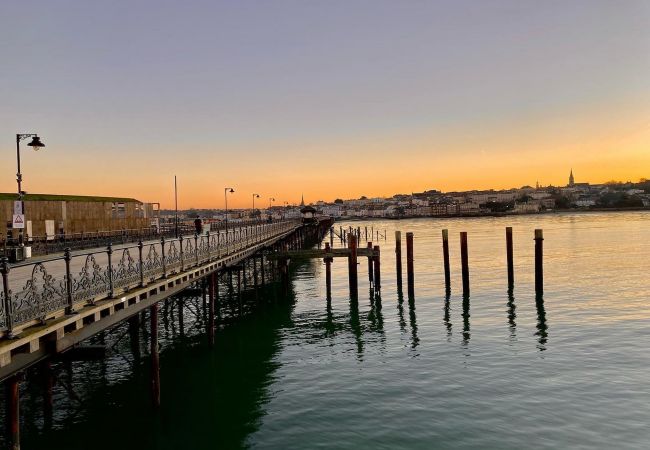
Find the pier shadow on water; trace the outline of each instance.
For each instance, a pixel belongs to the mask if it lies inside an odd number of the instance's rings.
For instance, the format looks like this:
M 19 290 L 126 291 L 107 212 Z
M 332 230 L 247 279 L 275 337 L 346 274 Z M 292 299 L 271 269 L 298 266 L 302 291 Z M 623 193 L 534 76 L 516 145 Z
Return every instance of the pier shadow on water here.
M 273 359 L 279 350 L 280 330 L 290 325 L 295 296 L 290 288 L 288 295 L 281 293 L 281 301 L 269 302 L 279 288 L 276 284 L 260 288 L 258 294 L 263 301 L 253 302 L 255 295 L 251 292 L 245 293 L 240 303 L 236 291 L 224 286 L 221 306 L 222 320 L 218 321 L 214 348 L 209 348 L 205 331 L 206 320 L 199 296 L 183 299 L 171 298 L 162 304 L 159 330 L 162 407 L 157 411 L 152 408 L 150 400 L 150 372 L 148 348 L 148 318 L 137 323 L 125 323 L 112 330 L 108 358 L 96 361 L 55 362 L 54 408 L 51 417 L 43 405 L 42 379 L 36 371 L 22 386 L 22 449 L 167 449 L 242 448 L 247 446 L 247 438 L 257 430 L 263 416 L 263 405 L 268 399 L 268 387 L 273 381 L 277 365 Z M 139 339 L 134 340 L 129 327 L 137 327 Z M 101 437 L 97 435 L 97 424 L 105 424 Z M 105 337 L 93 338 L 94 343 Z

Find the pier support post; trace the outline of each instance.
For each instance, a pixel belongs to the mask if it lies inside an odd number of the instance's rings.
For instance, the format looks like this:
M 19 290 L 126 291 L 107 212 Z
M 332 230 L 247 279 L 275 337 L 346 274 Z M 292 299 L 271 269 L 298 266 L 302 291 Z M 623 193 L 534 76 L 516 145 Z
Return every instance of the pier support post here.
M 358 290 L 357 267 L 357 240 L 355 234 L 350 234 L 348 237 L 348 247 L 350 250 L 350 255 L 348 256 L 349 276 L 349 286 L 350 296 L 353 300 L 358 298 Z
M 373 257 L 374 267 L 374 288 L 376 293 L 379 293 L 381 289 L 381 283 L 380 260 L 380 246 L 374 246 L 374 253 Z
M 446 292 L 450 292 L 451 288 L 450 258 L 449 251 L 449 243 L 448 230 L 443 228 L 442 233 L 443 255 L 444 270 L 445 286 Z
M 152 403 L 155 408 L 160 407 L 160 375 L 159 356 L 158 333 L 158 304 L 155 303 L 150 306 L 150 323 L 151 333 L 150 342 L 151 364 L 151 381 Z
M 396 278 L 398 290 L 401 291 L 402 289 L 402 266 L 401 243 L 401 231 L 395 231 L 395 245 L 396 267 Z
M 535 290 L 537 294 L 543 294 L 543 241 L 544 241 L 542 229 L 535 229 L 534 235 L 535 245 Z
M 469 272 L 468 253 L 468 245 L 467 232 L 460 232 L 461 254 L 462 275 L 463 295 L 465 296 L 469 296 L 470 290 Z
M 6 436 L 7 442 L 7 448 L 13 450 L 20 450 L 20 439 L 19 418 L 20 414 L 19 397 L 19 383 L 22 378 L 22 374 L 16 374 L 5 380 L 6 399 L 5 397 L 6 407 L 6 418 L 7 432 Z
M 506 227 L 506 243 L 507 265 L 508 285 L 508 289 L 512 289 L 514 285 L 514 274 L 513 251 L 513 242 L 512 227 Z
M 331 299 L 331 266 L 333 259 L 331 256 L 325 256 L 324 260 L 326 268 L 326 297 L 329 302 Z M 326 243 L 325 248 L 325 253 L 331 253 L 331 248 L 329 244 L 330 243 Z
M 374 263 L 372 254 L 368 256 L 368 274 L 369 284 L 372 286 L 374 278 L 373 273 L 373 263 Z M 367 242 L 367 249 L 372 252 L 373 247 L 372 242 Z
M 407 264 L 407 274 L 408 294 L 409 298 L 414 298 L 414 266 L 413 243 L 413 232 L 407 232 L 406 235 Z

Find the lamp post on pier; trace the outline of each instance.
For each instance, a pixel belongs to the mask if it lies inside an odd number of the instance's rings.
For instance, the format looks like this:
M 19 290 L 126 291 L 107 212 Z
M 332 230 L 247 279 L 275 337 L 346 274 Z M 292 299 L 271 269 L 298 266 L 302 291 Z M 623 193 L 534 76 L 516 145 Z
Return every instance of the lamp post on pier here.
M 22 189 L 22 179 L 20 153 L 20 141 L 32 137 L 32 141 L 26 145 L 31 147 L 36 151 L 46 146 L 41 141 L 37 134 L 16 134 L 17 165 L 17 179 L 18 193 L 20 205 L 20 212 L 14 211 L 14 213 L 22 216 L 23 222 L 23 228 L 19 228 L 19 245 L 24 247 L 23 237 L 25 211 L 24 204 L 24 195 L 25 193 Z
M 228 232 L 228 208 L 227 197 L 228 193 L 233 193 L 235 192 L 233 188 L 231 187 L 228 187 L 224 188 L 225 208 L 226 212 L 225 219 L 225 224 L 226 236 Z
M 255 198 L 260 198 L 260 195 L 255 193 L 253 193 L 252 196 L 253 200 L 252 201 L 252 207 L 251 218 L 253 218 L 255 214 Z

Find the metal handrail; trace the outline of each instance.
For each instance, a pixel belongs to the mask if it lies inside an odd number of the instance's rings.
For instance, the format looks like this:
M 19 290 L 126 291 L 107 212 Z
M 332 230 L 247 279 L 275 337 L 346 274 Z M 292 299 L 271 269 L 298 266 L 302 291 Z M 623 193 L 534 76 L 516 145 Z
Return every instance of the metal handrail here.
M 6 336 L 11 336 L 17 326 L 37 321 L 43 322 L 47 317 L 64 310 L 68 315 L 81 305 L 93 304 L 98 300 L 115 297 L 133 288 L 145 287 L 149 284 L 231 254 L 253 247 L 297 228 L 300 221 L 288 221 L 250 225 L 228 230 L 167 239 L 163 236 L 160 240 L 144 242 L 140 240 L 137 244 L 113 246 L 111 242 L 102 250 L 74 252 L 69 248 L 65 249 L 63 255 L 47 258 L 34 262 L 26 262 L 10 265 L 6 256 L 0 259 L 1 288 L 0 293 L 0 332 L 4 331 Z M 12 290 L 12 282 L 9 275 L 11 271 L 24 270 L 31 267 L 31 274 L 23 285 L 18 285 L 20 290 Z M 58 266 L 59 274 L 48 273 L 48 267 L 51 273 Z

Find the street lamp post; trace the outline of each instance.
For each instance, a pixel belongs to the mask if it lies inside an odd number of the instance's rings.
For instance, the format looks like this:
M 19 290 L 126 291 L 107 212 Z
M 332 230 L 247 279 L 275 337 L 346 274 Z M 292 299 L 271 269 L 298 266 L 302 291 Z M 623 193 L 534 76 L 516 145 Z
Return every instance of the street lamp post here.
M 40 141 L 40 139 L 37 134 L 16 134 L 17 165 L 17 178 L 18 194 L 21 207 L 20 213 L 24 219 L 25 215 L 24 200 L 25 193 L 22 189 L 22 179 L 20 155 L 20 141 L 31 137 L 32 141 L 26 145 L 31 147 L 36 151 L 46 146 Z M 19 228 L 19 245 L 23 246 L 23 228 Z M 26 225 L 23 222 L 23 227 Z
M 255 198 L 260 198 L 260 195 L 255 193 L 253 193 L 252 196 L 253 200 L 252 201 L 252 206 L 253 212 L 254 214 L 255 206 Z
M 224 187 L 225 208 L 226 212 L 225 219 L 225 225 L 226 235 L 227 237 L 228 229 L 228 211 L 227 194 L 230 193 L 235 193 L 234 189 L 230 187 L 226 187 L 225 189 Z
M 272 205 L 272 202 L 275 202 L 275 198 L 271 197 L 269 199 L 269 219 L 272 220 L 272 213 L 271 209 Z

